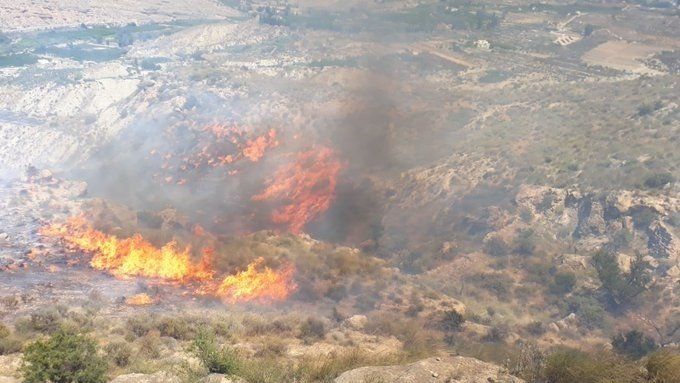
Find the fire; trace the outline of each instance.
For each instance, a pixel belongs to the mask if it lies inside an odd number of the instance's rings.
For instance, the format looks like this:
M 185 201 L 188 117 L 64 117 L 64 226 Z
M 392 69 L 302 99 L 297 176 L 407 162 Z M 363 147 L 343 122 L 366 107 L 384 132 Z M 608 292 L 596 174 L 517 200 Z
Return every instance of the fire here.
M 140 235 L 136 234 L 130 238 L 121 239 L 115 236 L 106 234 L 90 227 L 82 217 L 73 217 L 63 224 L 55 224 L 41 229 L 41 235 L 60 238 L 71 248 L 93 254 L 89 265 L 98 270 L 105 270 L 118 277 L 128 277 L 137 276 L 175 281 L 184 280 L 207 280 L 213 277 L 213 272 L 202 262 L 197 264 L 191 263 L 190 248 L 178 249 L 176 241 L 170 242 L 159 248 L 154 246 Z
M 141 294 L 137 294 L 132 296 L 125 299 L 125 303 L 128 305 L 133 306 L 145 306 L 150 305 L 154 303 L 152 299 L 148 294 L 142 293 Z
M 244 272 L 216 279 L 213 267 L 214 248 L 209 247 L 203 248 L 203 256 L 199 262 L 192 262 L 189 247 L 179 251 L 176 242 L 170 242 L 159 248 L 152 245 L 139 234 L 123 239 L 93 229 L 82 216 L 69 218 L 64 224 L 53 224 L 40 229 L 40 235 L 61 239 L 70 249 L 81 251 L 92 255 L 89 263 L 94 269 L 106 271 L 117 277 L 129 277 L 133 276 L 153 278 L 171 282 L 192 283 L 198 293 L 215 295 L 231 303 L 254 301 L 265 302 L 285 300 L 297 287 L 293 281 L 294 269 L 291 264 L 277 271 L 263 265 L 264 259 L 260 258 L 251 263 Z M 128 305 L 147 305 L 153 303 L 152 299 L 145 294 L 139 294 L 125 299 Z
M 253 162 L 259 161 L 264 155 L 267 149 L 274 147 L 278 145 L 276 130 L 270 129 L 267 134 L 259 136 L 255 139 L 249 140 L 246 142 L 242 149 L 243 156 Z
M 272 222 L 285 226 L 291 233 L 300 233 L 306 224 L 316 218 L 328 209 L 334 199 L 338 176 L 343 166 L 333 150 L 327 147 L 320 147 L 297 153 L 294 161 L 279 168 L 265 190 L 261 193 L 252 197 L 253 201 L 278 201 L 283 204 L 276 209 L 272 214 Z
M 217 288 L 216 294 L 231 303 L 254 301 L 262 301 L 285 300 L 297 288 L 292 279 L 295 270 L 292 266 L 288 266 L 279 271 L 275 271 L 268 267 L 264 266 L 264 258 L 259 258 L 248 265 L 247 269 L 237 274 L 226 277 Z

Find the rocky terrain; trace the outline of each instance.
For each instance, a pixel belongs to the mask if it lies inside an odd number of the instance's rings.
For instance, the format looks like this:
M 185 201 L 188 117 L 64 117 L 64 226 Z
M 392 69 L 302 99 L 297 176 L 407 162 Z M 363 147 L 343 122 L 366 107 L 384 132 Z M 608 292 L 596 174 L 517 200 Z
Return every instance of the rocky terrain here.
M 680 140 L 678 5 L 670 1 L 597 2 L 331 1 L 32 1 L 0 3 L 0 370 L 0 382 L 31 381 L 23 368 L 32 344 L 73 329 L 90 340 L 105 363 L 104 377 L 115 382 L 577 382 L 626 376 L 625 382 L 670 382 L 680 337 Z

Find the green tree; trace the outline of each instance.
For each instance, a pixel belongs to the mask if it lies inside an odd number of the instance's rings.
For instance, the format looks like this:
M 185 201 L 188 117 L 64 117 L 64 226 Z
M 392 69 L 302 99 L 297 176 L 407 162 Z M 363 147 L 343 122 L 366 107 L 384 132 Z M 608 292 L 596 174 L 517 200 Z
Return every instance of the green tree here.
M 64 330 L 59 330 L 46 340 L 39 340 L 26 347 L 21 370 L 25 383 L 42 383 L 46 382 L 61 383 L 105 383 L 106 362 L 98 355 L 97 343 L 87 336 Z
M 644 260 L 641 254 L 637 254 L 631 265 L 629 273 L 625 273 L 621 271 L 616 256 L 613 254 L 600 250 L 593 257 L 593 263 L 597 271 L 602 287 L 606 293 L 610 303 L 617 307 L 622 307 L 631 303 L 635 298 L 648 289 L 652 279 L 650 271 L 651 267 L 648 262 Z

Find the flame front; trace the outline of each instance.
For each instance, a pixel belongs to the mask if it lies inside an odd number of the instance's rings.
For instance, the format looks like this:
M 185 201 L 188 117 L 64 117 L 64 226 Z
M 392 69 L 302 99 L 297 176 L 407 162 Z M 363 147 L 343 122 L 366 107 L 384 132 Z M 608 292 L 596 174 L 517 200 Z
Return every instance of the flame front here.
M 272 213 L 272 222 L 285 226 L 291 233 L 300 233 L 306 224 L 316 218 L 328 209 L 334 199 L 338 176 L 343 165 L 338 159 L 334 151 L 327 147 L 319 147 L 314 149 L 297 153 L 294 161 L 279 168 L 265 190 L 261 193 L 251 198 L 255 201 L 279 201 L 284 203 Z
M 73 217 L 63 224 L 55 224 L 41 229 L 41 235 L 61 238 L 70 248 L 87 252 L 93 254 L 89 265 L 98 270 L 105 270 L 118 277 L 126 277 L 137 276 L 175 281 L 186 280 L 210 280 L 214 274 L 203 261 L 197 264 L 192 263 L 189 248 L 178 250 L 176 242 L 170 242 L 160 248 L 154 246 L 140 235 L 136 234 L 130 238 L 122 239 L 91 228 L 82 217 Z
M 279 271 L 275 271 L 268 267 L 264 266 L 264 258 L 259 258 L 249 264 L 246 270 L 234 275 L 229 276 L 224 279 L 218 287 L 216 294 L 231 303 L 253 301 L 278 301 L 287 299 L 292 292 L 297 288 L 292 279 L 294 272 L 293 266 L 289 266 Z
M 159 279 L 164 281 L 184 283 L 191 282 L 198 293 L 214 295 L 232 303 L 253 301 L 266 302 L 285 300 L 297 288 L 293 281 L 294 269 L 292 265 L 285 266 L 280 271 L 264 266 L 264 258 L 259 258 L 247 266 L 246 270 L 238 274 L 227 276 L 221 280 L 214 277 L 216 273 L 212 265 L 213 250 L 209 247 L 203 250 L 204 255 L 199 262 L 192 262 L 189 248 L 178 250 L 176 242 L 171 242 L 159 248 L 154 246 L 138 234 L 126 239 L 121 239 L 94 229 L 81 217 L 72 217 L 62 224 L 54 224 L 41 228 L 40 235 L 60 239 L 71 249 L 91 254 L 90 264 L 94 269 L 107 271 L 117 277 L 128 277 L 135 276 Z M 140 295 L 129 298 L 125 302 L 131 305 L 144 305 L 152 303 L 149 297 L 144 298 Z

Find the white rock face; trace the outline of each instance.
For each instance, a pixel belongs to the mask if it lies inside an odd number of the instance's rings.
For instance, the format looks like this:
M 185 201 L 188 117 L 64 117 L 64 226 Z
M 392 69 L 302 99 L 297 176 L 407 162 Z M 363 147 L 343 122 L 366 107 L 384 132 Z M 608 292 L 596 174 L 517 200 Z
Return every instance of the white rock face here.
M 16 31 L 35 30 L 60 27 L 71 27 L 83 24 L 110 24 L 123 25 L 133 22 L 139 23 L 164 22 L 182 19 L 217 19 L 238 16 L 238 12 L 221 4 L 215 0 L 111 0 L 15 0 L 0 2 L 0 31 Z

